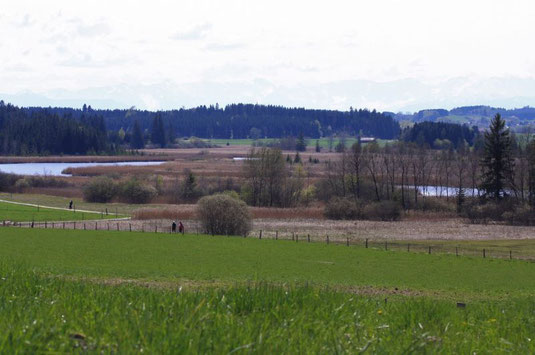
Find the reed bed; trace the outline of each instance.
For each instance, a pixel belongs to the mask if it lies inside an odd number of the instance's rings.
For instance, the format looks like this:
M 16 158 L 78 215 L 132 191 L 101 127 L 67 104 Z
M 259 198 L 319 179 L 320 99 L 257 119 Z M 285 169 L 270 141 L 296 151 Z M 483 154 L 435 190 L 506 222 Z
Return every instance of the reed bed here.
M 275 219 L 279 220 L 298 219 L 315 219 L 320 220 L 324 219 L 323 213 L 323 209 L 319 207 L 301 208 L 278 208 L 256 207 L 250 207 L 251 214 L 254 219 Z M 179 219 L 183 220 L 196 219 L 196 205 L 188 204 L 180 204 L 182 205 L 171 206 L 163 208 L 142 208 L 134 211 L 132 217 L 134 220 L 148 220 L 167 219 L 165 220 Z

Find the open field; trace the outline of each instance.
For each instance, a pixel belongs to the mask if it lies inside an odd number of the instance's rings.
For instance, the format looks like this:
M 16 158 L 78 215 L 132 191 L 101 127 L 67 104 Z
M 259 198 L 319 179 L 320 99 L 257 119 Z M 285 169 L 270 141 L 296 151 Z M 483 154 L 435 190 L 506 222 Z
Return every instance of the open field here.
M 119 217 L 125 217 L 121 215 L 116 216 L 110 214 L 108 215 L 95 212 L 91 212 L 83 210 L 81 211 L 46 208 L 39 206 L 32 206 L 1 202 L 0 200 L 0 221 L 10 221 L 14 222 L 31 221 L 69 221 L 84 220 L 105 219 Z
M 308 282 L 312 284 L 346 287 L 370 287 L 420 291 L 431 294 L 486 296 L 523 295 L 535 292 L 535 281 L 532 276 L 535 271 L 535 264 L 522 261 L 458 257 L 447 255 L 430 255 L 418 253 L 403 253 L 316 243 L 295 243 L 282 241 L 187 235 L 183 236 L 151 233 L 141 233 L 3 228 L 0 232 L 0 239 L 3 246 L 0 250 L 0 259 L 24 263 L 38 271 L 79 277 L 130 278 L 169 281 L 192 280 L 217 281 L 229 284 L 250 281 L 289 282 Z
M 254 139 L 208 139 L 205 141 L 215 144 L 220 145 L 224 145 L 228 144 L 231 145 L 252 146 Z M 314 148 L 317 140 L 320 146 L 325 149 L 329 147 L 329 139 L 327 138 L 311 139 L 313 138 L 306 138 L 307 143 L 309 148 Z M 357 142 L 357 138 L 350 137 L 345 139 L 347 148 Z M 378 139 L 377 141 L 380 146 L 384 146 L 387 142 L 393 142 L 393 140 Z M 258 142 L 266 143 L 274 141 L 274 139 L 269 139 L 265 138 L 263 139 L 257 139 Z M 336 138 L 333 141 L 333 149 L 340 141 L 340 139 Z
M 62 208 L 66 208 L 72 199 L 77 209 L 104 212 L 108 207 L 108 213 L 115 215 L 116 211 L 118 215 L 129 215 L 136 209 L 140 208 L 140 205 L 121 203 L 92 203 L 83 201 L 82 197 L 66 196 L 56 196 L 52 195 L 23 193 L 20 194 L 0 193 L 0 199 L 10 201 Z M 162 205 L 154 204 L 155 209 Z
M 458 353 L 529 353 L 535 350 L 531 337 L 535 329 L 534 303 L 529 297 L 496 302 L 476 301 L 469 303 L 465 309 L 456 308 L 454 302 L 423 297 L 390 297 L 387 303 L 381 296 L 363 296 L 303 286 L 278 286 L 255 284 L 216 289 L 188 290 L 136 286 L 132 284 L 109 285 L 90 281 L 73 281 L 37 273 L 19 265 L 0 263 L 0 296 L 4 301 L 0 307 L 0 353 L 82 352 L 101 353 L 119 352 L 170 353 L 352 353 L 367 351 L 375 353 L 424 353 L 435 352 Z
M 268 353 L 375 352 L 424 353 L 434 352 L 457 353 L 529 353 L 535 351 L 535 345 L 531 340 L 535 327 L 535 303 L 531 295 L 535 290 L 535 264 L 516 260 L 502 260 L 395 252 L 344 246 L 216 236 L 172 235 L 168 234 L 2 228 L 0 232 L 0 296 L 5 302 L 0 303 L 0 353 L 57 351 L 64 352 L 132 352 L 165 353 L 188 352 L 211 353 Z M 458 308 L 455 302 L 463 302 L 465 306 Z

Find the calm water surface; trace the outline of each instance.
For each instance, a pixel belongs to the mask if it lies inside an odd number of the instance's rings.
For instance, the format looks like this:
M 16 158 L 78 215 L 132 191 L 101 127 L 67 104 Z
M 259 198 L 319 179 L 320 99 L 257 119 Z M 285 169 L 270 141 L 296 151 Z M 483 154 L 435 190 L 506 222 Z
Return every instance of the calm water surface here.
M 65 176 L 70 176 L 70 174 L 62 174 L 63 170 L 70 167 L 75 168 L 82 167 L 105 166 L 136 166 L 159 165 L 165 162 L 160 161 L 148 161 L 142 162 L 137 161 L 133 162 L 120 162 L 104 163 L 100 162 L 92 163 L 26 163 L 0 164 L 0 172 L 11 173 L 21 175 L 42 175 Z

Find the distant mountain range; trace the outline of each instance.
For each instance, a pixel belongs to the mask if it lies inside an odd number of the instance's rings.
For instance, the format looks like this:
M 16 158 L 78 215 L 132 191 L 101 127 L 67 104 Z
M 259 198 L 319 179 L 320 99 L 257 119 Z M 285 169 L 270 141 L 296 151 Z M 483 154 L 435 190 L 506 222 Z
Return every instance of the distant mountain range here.
M 411 125 L 411 123 L 428 121 L 435 122 L 443 122 L 463 124 L 484 128 L 488 127 L 491 119 L 499 112 L 506 121 L 508 126 L 516 132 L 524 132 L 535 128 L 535 108 L 528 106 L 522 108 L 508 109 L 481 105 L 479 106 L 467 106 L 455 108 L 450 110 L 442 109 L 431 109 L 421 110 L 413 114 L 386 112 L 383 113 L 391 116 L 403 126 Z

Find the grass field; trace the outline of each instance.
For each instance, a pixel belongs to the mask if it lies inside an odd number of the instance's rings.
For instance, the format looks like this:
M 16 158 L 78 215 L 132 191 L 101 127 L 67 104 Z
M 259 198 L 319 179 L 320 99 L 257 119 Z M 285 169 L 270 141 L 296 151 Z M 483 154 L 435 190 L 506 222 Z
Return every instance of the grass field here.
M 109 212 L 115 216 L 116 210 L 119 215 L 130 215 L 134 210 L 139 208 L 140 204 L 112 203 L 94 203 L 86 202 L 81 198 L 69 198 L 65 197 L 40 194 L 12 193 L 0 193 L 0 199 L 17 202 L 62 208 L 66 208 L 68 205 L 70 200 L 72 200 L 77 209 L 93 211 L 104 212 L 107 208 Z M 155 204 L 154 207 L 158 207 L 160 206 Z
M 432 352 L 455 353 L 529 353 L 535 350 L 531 337 L 535 330 L 534 301 L 526 298 L 491 303 L 479 301 L 468 304 L 466 309 L 458 309 L 452 301 L 423 298 L 395 297 L 386 302 L 381 296 L 368 297 L 303 286 L 284 287 L 261 284 L 202 290 L 159 289 L 128 285 L 111 286 L 90 282 L 65 280 L 40 274 L 18 265 L 2 263 L 0 269 L 0 346 L 1 353 L 89 352 L 94 353 L 133 352 L 156 353 L 351 353 L 366 351 L 377 353 L 427 353 Z
M 255 140 L 249 139 L 211 139 L 207 140 L 213 144 L 221 145 L 225 145 L 228 143 L 230 145 L 251 146 Z M 329 138 L 320 138 L 318 140 L 321 147 L 325 149 L 329 147 Z M 354 144 L 358 140 L 355 138 L 346 138 L 346 145 L 349 147 Z M 316 139 L 307 139 L 307 143 L 309 147 L 315 147 Z M 380 146 L 384 146 L 389 140 L 378 139 L 377 141 Z M 274 139 L 260 139 L 256 141 L 266 143 L 272 141 Z M 333 149 L 339 143 L 339 139 L 333 139 Z
M 63 210 L 31 206 L 0 202 L 0 221 L 10 221 L 14 222 L 33 221 L 64 221 L 87 220 L 101 219 L 116 218 L 115 214 L 111 214 L 107 215 L 99 213 L 83 212 L 72 210 Z M 120 214 L 119 217 L 123 217 Z
M 392 252 L 334 245 L 223 237 L 94 231 L 41 230 L 1 228 L 0 236 L 0 353 L 84 352 L 207 353 L 351 353 L 366 351 L 374 353 L 532 353 L 535 349 L 532 337 L 535 330 L 534 264 L 526 262 Z M 465 308 L 456 307 L 458 300 L 467 303 Z
M 190 280 L 215 281 L 225 283 L 256 281 L 266 281 L 278 283 L 308 283 L 345 287 L 370 286 L 380 288 L 421 291 L 427 293 L 481 297 L 501 297 L 505 295 L 525 295 L 535 291 L 535 264 L 522 261 L 489 259 L 394 252 L 316 243 L 297 243 L 289 241 L 282 241 L 188 235 L 180 236 L 165 234 L 98 231 L 40 230 L 6 228 L 0 230 L 0 259 L 7 259 L 25 263 L 39 271 L 79 277 L 131 278 L 166 281 Z

